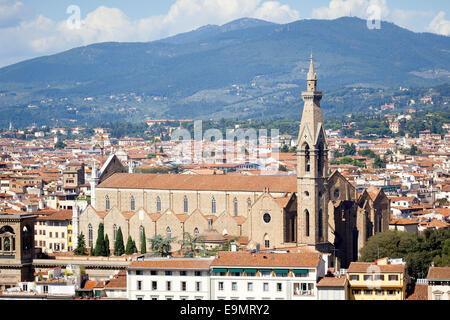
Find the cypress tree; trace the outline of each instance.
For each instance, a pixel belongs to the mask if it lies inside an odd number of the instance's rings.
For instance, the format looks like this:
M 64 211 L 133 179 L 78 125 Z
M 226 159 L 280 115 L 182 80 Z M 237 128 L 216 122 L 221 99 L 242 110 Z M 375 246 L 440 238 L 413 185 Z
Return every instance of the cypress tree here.
M 132 253 L 134 254 L 138 252 L 136 244 L 134 240 L 132 242 Z
M 74 251 L 74 254 L 77 255 L 84 255 L 88 254 L 85 252 L 87 251 L 84 237 L 83 233 L 80 233 L 80 235 L 78 235 L 78 243 L 77 247 Z
M 98 230 L 97 239 L 95 247 L 94 254 L 96 256 L 105 256 L 106 254 L 105 242 L 104 233 L 104 225 L 101 223 L 100 222 Z
M 147 252 L 146 245 L 146 239 L 145 230 L 143 227 L 142 231 L 142 235 L 141 250 L 141 254 L 145 254 Z
M 114 255 L 117 256 L 122 256 L 125 252 L 124 244 L 123 240 L 123 236 L 120 226 L 119 228 L 116 236 L 116 240 L 114 246 Z
M 130 255 L 133 254 L 133 241 L 130 235 L 127 240 L 127 242 L 125 252 L 126 255 Z
M 110 256 L 110 245 L 109 241 L 108 234 L 105 235 L 105 241 L 104 239 L 105 245 L 105 256 L 108 257 Z

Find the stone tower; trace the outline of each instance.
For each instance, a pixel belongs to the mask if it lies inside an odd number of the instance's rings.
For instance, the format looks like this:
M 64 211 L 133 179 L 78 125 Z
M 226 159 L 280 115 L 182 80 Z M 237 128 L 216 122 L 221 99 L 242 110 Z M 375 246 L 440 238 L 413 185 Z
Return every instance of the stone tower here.
M 36 216 L 29 214 L 0 214 L 0 290 L 16 286 L 17 282 L 30 281 L 33 279 L 33 271 L 32 264 L 34 257 L 34 229 Z
M 298 185 L 297 189 L 298 193 L 298 243 L 313 246 L 318 250 L 323 251 L 327 251 L 328 245 L 328 206 L 329 198 L 327 180 L 328 182 L 328 154 L 326 137 L 323 118 L 320 103 L 322 96 L 322 92 L 317 91 L 317 77 L 314 66 L 313 57 L 311 56 L 310 67 L 307 78 L 307 91 L 301 93 L 304 101 L 304 108 L 299 131 L 297 161 L 298 161 L 297 172 Z

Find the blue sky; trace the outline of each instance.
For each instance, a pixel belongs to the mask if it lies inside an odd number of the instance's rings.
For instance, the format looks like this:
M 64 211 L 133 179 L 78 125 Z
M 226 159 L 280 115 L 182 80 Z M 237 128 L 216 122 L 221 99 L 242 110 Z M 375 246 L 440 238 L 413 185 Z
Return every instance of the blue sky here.
M 364 19 L 368 18 L 367 8 L 375 6 L 380 14 L 381 18 L 416 32 L 430 32 L 450 36 L 450 0 L 411 1 L 403 0 L 238 0 L 62 0 L 0 0 L 0 67 L 34 57 L 56 53 L 76 47 L 104 41 L 152 41 L 179 33 L 186 32 L 207 24 L 223 24 L 238 18 L 251 17 L 279 23 L 287 23 L 301 19 L 333 19 L 343 16 L 353 15 Z M 65 12 L 70 5 L 77 5 L 80 10 L 79 23 L 75 29 L 73 24 L 68 24 L 68 18 L 74 16 Z
M 176 0 L 77 0 L 23 0 L 22 2 L 40 13 L 44 14 L 53 19 L 62 19 L 66 16 L 65 11 L 68 6 L 73 4 L 79 5 L 82 10 L 88 12 L 95 10 L 99 6 L 117 7 L 126 13 L 129 17 L 134 19 L 143 18 L 149 15 L 157 15 L 167 13 Z M 437 13 L 440 11 L 450 12 L 450 1 L 446 0 L 430 0 L 426 1 L 418 0 L 388 0 L 387 2 L 390 8 L 395 9 L 433 11 Z M 300 11 L 303 18 L 307 18 L 311 17 L 312 9 L 329 5 L 330 0 L 286 0 L 279 2 L 287 4 L 292 8 Z

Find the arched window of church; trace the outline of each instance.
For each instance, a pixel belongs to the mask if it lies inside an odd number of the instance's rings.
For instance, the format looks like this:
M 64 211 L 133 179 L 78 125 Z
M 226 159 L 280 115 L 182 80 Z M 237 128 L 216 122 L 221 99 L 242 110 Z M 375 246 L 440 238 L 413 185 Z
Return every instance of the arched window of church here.
M 305 143 L 304 145 L 305 155 L 305 172 L 310 172 L 311 167 L 310 158 L 310 150 L 309 145 Z
M 170 227 L 167 227 L 166 232 L 166 236 L 167 238 L 171 238 L 171 231 Z
M 93 229 L 91 224 L 89 224 L 88 227 L 88 238 L 89 248 L 92 248 L 93 246 Z
M 238 216 L 238 202 L 237 198 L 234 198 L 234 216 Z
M 156 200 L 156 206 L 157 212 L 161 212 L 161 200 L 159 196 L 158 196 Z
M 319 209 L 318 216 L 318 234 L 319 238 L 322 238 L 323 236 L 323 213 L 322 209 Z
M 184 213 L 188 213 L 188 200 L 187 196 L 184 196 Z
M 194 234 L 197 239 L 199 236 L 199 229 L 197 228 L 194 229 Z
M 381 214 L 379 215 L 378 216 L 378 232 L 382 232 L 382 218 Z
M 249 199 L 248 197 L 247 202 L 248 208 L 250 208 L 252 204 L 250 197 Z
M 130 208 L 131 206 L 131 211 L 134 211 L 135 209 L 135 200 L 134 196 L 131 197 L 131 201 Z
M 7 236 L 4 240 L 4 251 L 10 251 L 10 241 L 8 237 Z
M 105 206 L 106 210 L 110 210 L 110 200 L 109 196 L 106 196 L 105 201 Z
M 216 212 L 216 201 L 214 196 L 213 195 L 211 202 L 211 208 L 212 206 L 211 210 L 214 215 Z
M 264 239 L 264 246 L 266 249 L 270 248 L 270 239 L 268 235 L 269 234 L 265 234 Z
M 117 225 L 114 224 L 113 227 L 113 240 L 115 243 L 117 236 Z
M 310 215 L 308 210 L 305 210 L 305 236 L 309 237 L 310 235 Z
M 317 161 L 318 175 L 319 177 L 323 176 L 324 160 L 324 148 L 323 143 L 320 143 L 318 146 L 318 156 Z

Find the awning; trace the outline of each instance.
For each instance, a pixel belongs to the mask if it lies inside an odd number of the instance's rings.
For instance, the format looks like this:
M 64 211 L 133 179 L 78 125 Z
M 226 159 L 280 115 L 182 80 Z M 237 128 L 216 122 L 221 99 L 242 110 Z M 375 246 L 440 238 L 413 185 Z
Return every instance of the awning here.
M 294 269 L 293 272 L 295 274 L 307 274 L 308 272 L 308 270 L 306 269 Z
M 226 274 L 227 270 L 228 269 L 217 268 L 213 268 L 212 272 L 213 271 L 214 272 L 221 273 L 225 272 Z
M 245 272 L 248 273 L 257 273 L 257 269 L 245 269 Z
M 275 269 L 274 272 L 276 274 L 285 274 L 289 273 L 289 270 L 285 269 Z
M 229 272 L 240 273 L 241 273 L 245 270 L 243 269 L 229 269 Z
M 262 272 L 272 272 L 272 269 L 259 269 L 261 273 Z

